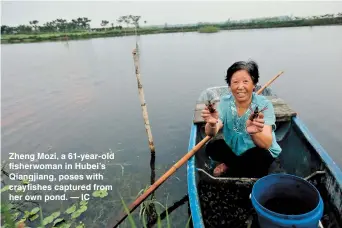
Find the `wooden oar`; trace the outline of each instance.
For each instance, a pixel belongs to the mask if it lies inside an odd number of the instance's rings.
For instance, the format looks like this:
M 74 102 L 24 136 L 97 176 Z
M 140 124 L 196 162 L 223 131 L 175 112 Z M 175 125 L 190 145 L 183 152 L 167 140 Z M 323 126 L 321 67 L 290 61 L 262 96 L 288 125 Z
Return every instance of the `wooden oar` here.
M 274 77 L 270 80 L 261 88 L 257 91 L 257 94 L 263 93 L 261 92 L 267 87 L 275 80 L 282 74 L 285 72 L 282 71 L 280 72 Z
M 211 136 L 207 136 L 202 140 L 195 146 L 183 157 L 175 164 L 164 174 L 152 185 L 141 195 L 128 207 L 128 209 L 130 213 L 134 210 L 151 194 L 164 182 L 183 165 L 208 141 L 212 138 Z M 121 222 L 127 217 L 127 213 L 124 212 L 119 218 L 109 223 L 108 228 L 114 228 L 121 224 Z M 265 84 L 262 88 L 257 91 L 257 94 L 259 94 L 277 78 L 284 72 L 281 72 Z M 116 223 L 117 224 L 111 226 L 115 221 Z

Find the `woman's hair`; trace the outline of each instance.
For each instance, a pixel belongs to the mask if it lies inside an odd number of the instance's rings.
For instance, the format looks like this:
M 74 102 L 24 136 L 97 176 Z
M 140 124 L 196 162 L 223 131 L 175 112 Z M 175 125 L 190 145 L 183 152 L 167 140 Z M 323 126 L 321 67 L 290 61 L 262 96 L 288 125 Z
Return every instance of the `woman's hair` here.
M 257 63 L 253 61 L 247 61 L 249 62 L 242 61 L 238 61 L 233 64 L 228 68 L 227 73 L 225 80 L 230 87 L 231 79 L 234 73 L 240 70 L 246 70 L 249 74 L 250 75 L 254 85 L 255 85 L 258 83 L 259 79 L 259 72 Z

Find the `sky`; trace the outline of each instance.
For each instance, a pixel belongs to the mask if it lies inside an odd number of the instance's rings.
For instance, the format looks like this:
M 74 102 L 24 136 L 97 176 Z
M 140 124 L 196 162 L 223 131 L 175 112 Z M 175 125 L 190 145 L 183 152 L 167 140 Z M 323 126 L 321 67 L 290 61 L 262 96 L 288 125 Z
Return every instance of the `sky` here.
M 87 17 L 92 20 L 90 24 L 93 27 L 100 27 L 101 20 L 107 20 L 115 25 L 117 20 L 120 16 L 132 14 L 141 16 L 141 21 L 147 21 L 147 25 L 182 24 L 202 22 L 221 22 L 229 19 L 244 19 L 262 17 L 291 15 L 300 17 L 327 14 L 335 14 L 342 11 L 342 1 L 98 1 L 95 0 L 91 1 L 1 1 L 1 24 L 4 25 L 16 26 L 20 24 L 29 24 L 29 21 L 38 20 L 40 25 L 58 18 L 66 19 L 69 21 L 78 17 Z

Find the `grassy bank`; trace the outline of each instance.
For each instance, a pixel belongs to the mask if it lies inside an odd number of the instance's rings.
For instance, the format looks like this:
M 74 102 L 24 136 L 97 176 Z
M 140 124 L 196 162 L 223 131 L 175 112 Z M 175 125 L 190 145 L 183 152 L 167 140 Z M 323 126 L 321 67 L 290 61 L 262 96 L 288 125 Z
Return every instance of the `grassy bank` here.
M 200 28 L 198 31 L 201 33 L 214 33 L 219 32 L 219 28 L 214 26 L 207 26 Z
M 342 25 L 342 17 L 337 17 L 333 18 L 305 19 L 285 21 L 262 21 L 242 23 L 233 23 L 229 22 L 217 24 L 202 24 L 183 26 L 152 27 L 140 28 L 136 31 L 139 35 L 152 34 L 186 32 L 197 32 L 195 31 L 206 33 L 217 32 L 220 30 L 255 29 L 266 28 L 295 27 L 306 26 L 333 25 Z M 115 29 L 110 29 L 99 31 L 80 31 L 53 33 L 42 33 L 18 34 L 4 34 L 1 38 L 1 43 L 24 43 L 29 42 L 52 41 L 59 41 L 85 39 L 103 37 L 113 37 L 135 35 L 135 30 L 132 28 Z

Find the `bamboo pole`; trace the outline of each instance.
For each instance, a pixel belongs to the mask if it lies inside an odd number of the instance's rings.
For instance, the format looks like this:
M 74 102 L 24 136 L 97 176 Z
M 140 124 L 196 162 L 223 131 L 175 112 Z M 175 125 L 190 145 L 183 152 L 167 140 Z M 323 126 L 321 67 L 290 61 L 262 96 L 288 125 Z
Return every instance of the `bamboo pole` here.
M 138 43 L 137 28 L 136 24 L 135 26 L 135 30 L 136 46 L 132 53 L 134 61 L 138 85 L 139 95 L 142 106 L 143 115 L 145 124 L 146 131 L 148 136 L 149 145 L 151 152 L 150 166 L 151 170 L 151 178 L 150 176 L 151 181 L 150 185 L 154 184 L 155 180 L 155 149 L 151 130 L 149 122 L 148 114 L 146 104 L 145 102 L 143 89 L 141 81 L 140 72 L 140 60 L 139 62 L 140 55 L 140 51 Z M 153 216 L 148 216 L 148 224 L 150 224 L 154 216 L 152 215 L 156 214 L 156 209 L 154 204 L 152 203 L 151 203 L 147 205 L 147 215 L 151 215 Z M 155 199 L 154 191 L 151 195 L 151 199 Z
M 285 72 L 281 71 L 277 74 L 277 75 L 270 80 L 262 87 L 260 89 L 257 93 L 259 94 L 275 80 L 281 75 Z M 259 92 L 260 90 L 261 92 Z
M 212 138 L 211 136 L 207 136 L 196 145 L 184 156 L 165 173 L 153 184 L 128 207 L 128 209 L 130 213 L 134 210 L 150 195 L 162 184 L 174 173 L 183 165 L 203 146 Z M 114 228 L 118 227 L 121 223 L 128 215 L 124 212 L 118 217 L 120 218 L 115 220 L 111 222 L 110 222 L 107 228 Z M 274 80 L 280 76 L 283 72 L 281 72 L 269 81 L 261 88 L 257 91 L 257 94 L 261 94 L 264 89 L 271 84 Z M 110 225 L 114 223 L 115 221 L 115 225 Z
M 151 128 L 148 116 L 147 108 L 145 100 L 143 87 L 141 81 L 140 69 L 139 58 L 138 50 L 136 49 L 134 49 L 132 53 L 135 67 L 135 70 L 137 81 L 139 95 L 142 111 L 145 124 L 145 128 L 147 133 L 149 145 L 149 147 L 151 151 L 151 153 L 155 153 L 155 148 L 152 135 Z

